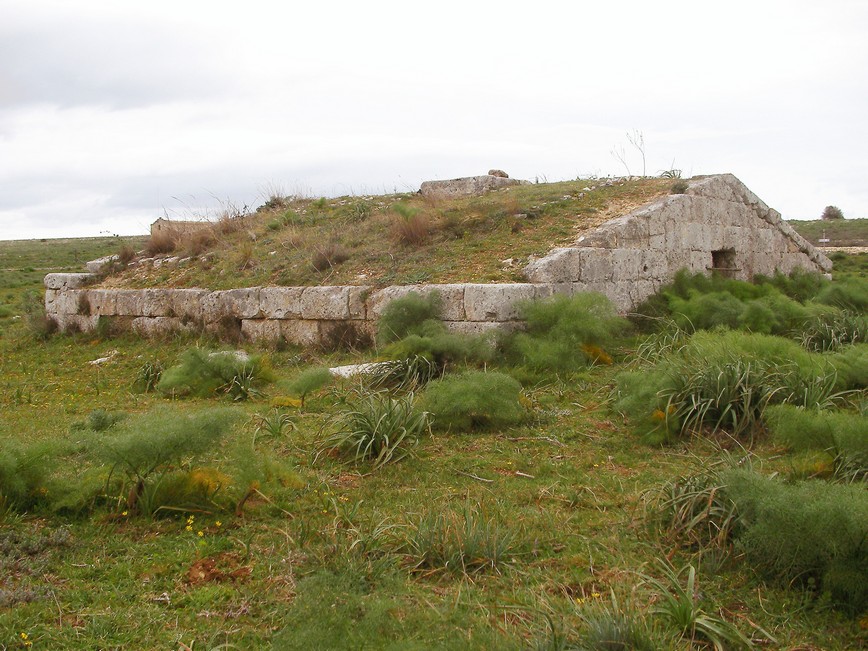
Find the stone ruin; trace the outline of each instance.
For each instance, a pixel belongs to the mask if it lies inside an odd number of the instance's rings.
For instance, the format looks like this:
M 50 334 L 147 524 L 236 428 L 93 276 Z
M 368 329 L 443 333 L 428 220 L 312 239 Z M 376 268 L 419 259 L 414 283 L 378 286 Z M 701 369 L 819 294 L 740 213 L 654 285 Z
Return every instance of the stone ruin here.
M 439 198 L 453 198 L 463 196 L 476 196 L 494 190 L 515 185 L 528 184 L 529 182 L 510 178 L 503 170 L 493 169 L 486 175 L 468 177 L 446 180 L 424 181 L 420 187 L 420 192 L 424 197 Z
M 608 296 L 622 313 L 627 313 L 669 281 L 679 269 L 708 273 L 713 271 L 747 281 L 757 274 L 789 273 L 796 269 L 830 273 L 833 264 L 730 173 L 691 179 L 684 194 L 672 194 L 589 231 L 570 246 L 556 248 L 529 263 L 524 271 L 527 282 L 499 284 L 457 284 L 394 286 L 378 289 L 366 286 L 259 287 L 214 291 L 206 289 L 111 289 L 87 287 L 93 274 L 50 274 L 45 277 L 47 314 L 64 330 L 94 330 L 103 319 L 116 328 L 126 328 L 146 336 L 201 328 L 218 333 L 230 330 L 246 339 L 316 346 L 350 338 L 370 337 L 385 304 L 412 291 L 423 293 L 437 291 L 442 299 L 444 323 L 455 332 L 480 333 L 493 328 L 520 327 L 516 302 L 558 294 L 597 291 Z M 494 179 L 513 181 L 500 176 L 486 175 Z

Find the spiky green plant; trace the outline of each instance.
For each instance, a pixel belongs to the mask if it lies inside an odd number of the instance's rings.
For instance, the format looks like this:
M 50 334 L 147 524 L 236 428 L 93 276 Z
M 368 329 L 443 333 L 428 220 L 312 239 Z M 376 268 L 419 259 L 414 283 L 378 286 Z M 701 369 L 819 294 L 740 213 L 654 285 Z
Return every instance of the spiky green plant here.
M 516 533 L 493 517 L 487 516 L 476 507 L 469 505 L 457 512 L 433 509 L 424 513 L 411 525 L 401 548 L 410 558 L 413 570 L 419 572 L 448 572 L 458 574 L 470 574 L 486 571 L 499 571 L 517 552 Z
M 337 431 L 326 440 L 326 447 L 345 453 L 355 462 L 372 462 L 374 469 L 412 454 L 412 449 L 429 430 L 429 414 L 416 408 L 413 393 L 398 397 L 382 391 L 363 395 L 353 408 L 339 415 Z
M 711 644 L 716 651 L 726 651 L 730 649 L 750 649 L 754 646 L 750 638 L 741 633 L 735 626 L 721 617 L 707 613 L 699 590 L 697 572 L 693 565 L 689 564 L 678 570 L 667 563 L 662 563 L 656 568 L 663 578 L 658 578 L 645 574 L 641 575 L 645 583 L 655 590 L 656 600 L 649 611 L 675 629 L 681 636 L 693 641 L 702 641 Z

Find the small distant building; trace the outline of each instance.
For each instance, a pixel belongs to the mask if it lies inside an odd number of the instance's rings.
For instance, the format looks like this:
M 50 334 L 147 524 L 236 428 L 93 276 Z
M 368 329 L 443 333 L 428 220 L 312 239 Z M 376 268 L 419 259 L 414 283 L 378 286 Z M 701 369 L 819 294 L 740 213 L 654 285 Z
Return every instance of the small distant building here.
M 210 222 L 201 220 L 172 220 L 164 218 L 160 218 L 151 224 L 150 229 L 151 237 L 168 234 L 176 236 L 201 230 L 210 226 Z

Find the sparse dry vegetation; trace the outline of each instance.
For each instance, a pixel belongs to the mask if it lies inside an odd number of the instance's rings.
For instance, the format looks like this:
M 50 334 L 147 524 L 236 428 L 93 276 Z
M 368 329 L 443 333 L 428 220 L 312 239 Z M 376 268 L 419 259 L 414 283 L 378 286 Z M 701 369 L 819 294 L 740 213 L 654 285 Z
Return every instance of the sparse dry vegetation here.
M 122 287 L 143 287 L 154 284 L 222 289 L 237 286 L 272 285 L 367 284 L 380 286 L 420 282 L 513 282 L 521 279 L 520 271 L 530 255 L 544 255 L 551 247 L 575 241 L 584 230 L 666 194 L 672 181 L 651 178 L 627 180 L 586 179 L 557 183 L 514 186 L 477 197 L 432 200 L 415 194 L 311 199 L 296 197 L 270 198 L 252 214 L 232 207 L 213 223 L 190 232 L 159 234 L 148 248 L 148 254 L 170 253 L 194 258 L 174 267 L 134 266 L 106 280 L 107 285 Z M 250 253 L 240 260 L 239 247 Z M 503 265 L 504 259 L 512 259 L 512 265 Z

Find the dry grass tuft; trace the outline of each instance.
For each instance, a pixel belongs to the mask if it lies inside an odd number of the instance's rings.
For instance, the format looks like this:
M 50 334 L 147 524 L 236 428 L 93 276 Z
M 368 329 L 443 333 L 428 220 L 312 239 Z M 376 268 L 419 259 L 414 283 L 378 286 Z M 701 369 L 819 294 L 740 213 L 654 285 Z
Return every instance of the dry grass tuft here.
M 311 264 L 315 270 L 321 272 L 330 269 L 351 258 L 350 252 L 338 242 L 331 241 L 326 244 L 316 249 L 311 260 Z
M 399 215 L 393 222 L 392 230 L 394 238 L 400 243 L 412 246 L 416 246 L 425 243 L 429 238 L 433 225 L 432 220 L 427 212 L 417 212 L 409 215 Z

